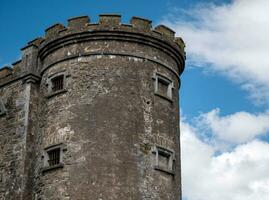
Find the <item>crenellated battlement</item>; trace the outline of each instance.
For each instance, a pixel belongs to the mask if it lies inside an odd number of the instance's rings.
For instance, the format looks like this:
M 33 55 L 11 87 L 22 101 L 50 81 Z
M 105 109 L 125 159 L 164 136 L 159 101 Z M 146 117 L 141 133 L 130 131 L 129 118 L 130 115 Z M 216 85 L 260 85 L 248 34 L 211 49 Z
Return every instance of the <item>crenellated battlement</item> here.
M 174 31 L 163 25 L 154 26 L 150 20 L 138 17 L 132 17 L 129 23 L 123 23 L 120 14 L 102 14 L 95 23 L 87 16 L 69 18 L 66 22 L 54 24 L 46 29 L 43 36 L 30 41 L 21 49 L 21 59 L 0 69 L 0 199 L 32 200 L 49 199 L 103 199 L 118 200 L 127 198 L 137 200 L 181 200 L 181 178 L 179 108 L 181 77 L 185 64 L 185 45 L 181 37 L 176 37 Z
M 3 68 L 0 68 L 0 79 L 1 79 L 5 78 L 11 75 L 13 71 L 13 69 L 12 68 L 8 66 L 4 66 Z
M 87 26 L 90 22 L 90 18 L 87 16 L 78 16 L 80 17 L 69 18 L 68 21 L 68 28 L 70 29 L 79 30 L 83 30 L 87 28 Z
M 49 50 L 53 49 L 54 41 L 61 41 L 57 43 L 59 44 L 63 41 L 66 42 L 68 38 L 74 42 L 81 40 L 81 36 L 86 37 L 92 37 L 93 34 L 98 33 L 106 33 L 108 38 L 109 37 L 114 34 L 118 33 L 122 33 L 122 38 L 127 37 L 134 37 L 134 35 L 140 35 L 143 41 L 143 37 L 155 39 L 161 43 L 165 43 L 173 49 L 174 48 L 181 53 L 183 60 L 185 55 L 185 44 L 181 37 L 175 37 L 175 32 L 169 28 L 163 25 L 159 25 L 155 27 L 152 27 L 152 21 L 150 20 L 134 16 L 131 19 L 129 24 L 122 23 L 121 19 L 121 15 L 115 14 L 100 14 L 99 17 L 98 23 L 92 23 L 88 16 L 80 16 L 71 18 L 67 20 L 67 26 L 60 23 L 57 23 L 45 29 L 45 33 L 43 37 L 39 37 L 27 43 L 27 45 L 21 49 L 22 51 L 22 59 L 18 62 L 16 62 L 13 68 L 16 68 L 13 73 L 15 74 L 20 71 L 27 73 L 26 71 L 36 73 L 32 65 L 37 65 L 38 60 L 37 57 L 39 56 L 42 60 L 46 54 L 45 52 L 49 49 Z M 5 74 L 7 71 L 3 68 L 0 72 L 1 73 Z M 0 74 L 0 79 L 4 79 L 6 76 Z M 106 37 L 105 34 L 101 36 Z M 64 45 L 68 43 L 62 43 Z M 167 48 L 166 46 L 161 48 Z
M 78 33 L 83 31 L 106 30 L 116 30 L 138 32 L 152 35 L 158 37 L 162 36 L 163 38 L 174 42 L 179 45 L 180 49 L 181 47 L 184 52 L 185 43 L 182 39 L 175 38 L 175 32 L 168 27 L 163 25 L 159 25 L 152 29 L 152 21 L 150 20 L 138 17 L 132 17 L 129 24 L 125 24 L 121 22 L 121 15 L 113 14 L 100 14 L 98 23 L 91 23 L 89 16 L 83 16 L 75 17 L 68 19 L 67 28 L 63 24 L 57 23 L 49 27 L 45 30 L 45 34 L 44 38 L 40 38 L 33 44 L 38 45 L 44 42 L 54 40 L 52 39 L 70 34 Z M 33 43 L 32 41 L 27 44 Z

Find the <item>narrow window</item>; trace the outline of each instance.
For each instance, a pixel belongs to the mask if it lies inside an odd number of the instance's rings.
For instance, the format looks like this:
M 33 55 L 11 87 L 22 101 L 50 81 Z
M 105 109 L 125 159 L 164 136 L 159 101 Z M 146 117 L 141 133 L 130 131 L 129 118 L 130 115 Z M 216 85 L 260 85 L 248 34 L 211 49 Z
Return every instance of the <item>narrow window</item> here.
M 44 172 L 55 169 L 59 168 L 63 168 L 64 167 L 63 158 L 63 150 L 64 152 L 63 144 L 57 144 L 59 145 L 54 145 L 47 148 L 45 148 L 43 157 L 44 161 L 44 163 L 43 172 Z
M 169 88 L 170 82 L 167 81 L 161 78 L 158 78 L 158 82 L 157 85 L 158 83 L 157 93 L 158 91 L 160 95 L 164 96 L 169 97 L 171 98 L 171 94 L 169 92 Z
M 174 166 L 175 162 L 174 157 L 174 152 L 170 150 L 163 147 L 157 146 L 156 146 L 154 151 L 153 152 L 155 155 L 155 169 L 158 170 L 169 173 L 170 174 L 174 174 Z
M 53 77 L 55 78 L 51 79 L 52 87 L 52 92 L 54 92 L 64 89 L 64 75 L 59 75 L 61 76 Z
M 56 95 L 58 95 L 67 92 L 67 85 L 66 80 L 67 82 L 67 77 L 65 72 L 61 72 L 57 73 L 48 77 L 47 83 L 46 85 L 48 88 L 48 92 L 46 96 L 48 98 L 50 98 Z
M 49 158 L 48 162 L 49 166 L 52 166 L 60 164 L 60 148 L 56 149 L 55 149 L 48 151 L 48 158 Z
M 172 170 L 170 169 L 169 168 L 169 163 L 171 155 L 168 153 L 164 151 L 158 151 L 158 166 L 166 170 Z
M 156 95 L 160 96 L 166 98 L 164 99 L 172 100 L 172 96 L 174 85 L 173 87 L 173 82 L 168 78 L 162 75 L 156 73 L 153 78 L 155 79 L 155 91 L 154 91 Z

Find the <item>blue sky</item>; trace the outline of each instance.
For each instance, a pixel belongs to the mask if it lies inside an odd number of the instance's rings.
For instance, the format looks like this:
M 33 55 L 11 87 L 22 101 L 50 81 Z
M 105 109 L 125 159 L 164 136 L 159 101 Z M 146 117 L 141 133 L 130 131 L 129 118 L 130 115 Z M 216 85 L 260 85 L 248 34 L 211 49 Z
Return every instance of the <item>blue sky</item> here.
M 29 41 L 44 34 L 44 30 L 51 25 L 58 22 L 65 23 L 68 18 L 82 15 L 89 15 L 92 21 L 97 21 L 99 13 L 117 13 L 122 15 L 122 20 L 127 23 L 132 16 L 139 16 L 153 20 L 154 25 L 163 23 L 171 27 L 176 31 L 178 36 L 182 36 L 186 43 L 187 58 L 185 71 L 182 76 L 181 99 L 180 104 L 182 118 L 181 122 L 182 148 L 182 167 L 184 200 L 220 200 L 224 199 L 237 200 L 257 199 L 262 200 L 269 199 L 269 158 L 265 152 L 269 150 L 268 138 L 269 126 L 269 80 L 268 76 L 269 70 L 268 52 L 269 52 L 268 28 L 269 20 L 269 2 L 265 0 L 252 1 L 248 0 L 140 0 L 133 1 L 113 0 L 108 1 L 100 0 L 49 0 L 45 1 L 29 0 L 25 1 L 19 0 L 1 0 L 0 5 L 0 66 L 9 65 L 20 58 L 20 49 Z M 201 180 L 197 184 L 197 177 Z
M 156 24 L 161 21 L 172 11 L 180 9 L 187 9 L 192 7 L 198 3 L 202 3 L 207 2 L 221 4 L 228 1 L 222 1 L 180 0 L 159 0 L 158 2 L 151 0 L 146 3 L 142 0 L 136 1 L 124 1 L 120 0 L 104 1 L 92 1 L 82 0 L 76 1 L 56 0 L 49 0 L 44 2 L 29 0 L 27 1 L 16 0 L 12 1 L 2 1 L 0 4 L 0 16 L 1 20 L 0 29 L 1 36 L 0 41 L 1 45 L 0 52 L 0 66 L 7 65 L 12 63 L 20 58 L 20 49 L 29 41 L 44 34 L 44 29 L 57 22 L 66 23 L 66 19 L 74 16 L 85 15 L 89 15 L 93 21 L 97 21 L 99 13 L 121 13 L 124 22 L 128 22 L 132 16 L 141 16 L 150 19 Z M 181 106 L 186 116 L 193 117 L 200 112 L 205 112 L 216 107 L 221 107 L 223 114 L 228 114 L 239 110 L 254 111 L 258 111 L 263 108 L 262 106 L 256 107 L 248 101 L 246 94 L 232 83 L 224 77 L 211 74 L 197 68 L 193 68 L 188 64 L 185 72 L 182 77 L 181 102 Z M 226 100 L 231 96 L 235 97 L 232 102 Z M 196 101 L 191 101 L 191 99 L 196 99 Z

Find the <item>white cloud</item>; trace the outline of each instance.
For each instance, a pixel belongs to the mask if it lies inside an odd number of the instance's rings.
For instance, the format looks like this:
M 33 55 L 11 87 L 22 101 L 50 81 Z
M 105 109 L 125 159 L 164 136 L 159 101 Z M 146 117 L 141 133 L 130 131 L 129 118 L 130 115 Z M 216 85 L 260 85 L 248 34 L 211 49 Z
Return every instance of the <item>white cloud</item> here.
M 257 139 L 257 137 L 269 132 L 269 112 L 254 114 L 246 112 L 238 112 L 222 117 L 218 108 L 207 113 L 202 114 L 197 118 L 195 128 L 185 122 L 181 122 L 182 164 L 183 193 L 187 200 L 269 200 L 269 143 Z M 243 89 L 247 90 L 256 103 L 263 102 L 269 103 L 269 58 L 268 54 L 269 50 L 269 0 L 234 0 L 229 4 L 216 5 L 212 4 L 203 4 L 189 10 L 182 10 L 167 17 L 164 23 L 174 28 L 179 35 L 185 40 L 187 47 L 188 62 L 205 69 L 224 74 L 232 80 L 239 84 Z M 225 145 L 234 145 L 227 152 Z
M 235 144 L 247 142 L 253 140 L 257 136 L 265 134 L 269 132 L 269 113 L 252 114 L 247 112 L 238 112 L 231 115 L 224 116 L 220 116 L 220 109 L 215 109 L 207 113 L 201 114 L 196 120 L 200 129 L 206 131 L 210 130 L 217 139 L 227 142 Z
M 269 144 L 261 141 L 256 140 L 243 145 L 238 145 L 232 152 L 225 152 L 218 156 L 214 156 L 214 148 L 207 144 L 199 140 L 196 136 L 196 130 L 188 124 L 183 122 L 181 123 L 182 147 L 182 168 L 183 190 L 183 194 L 189 200 L 254 200 L 265 200 L 269 199 L 269 175 L 268 171 L 269 163 Z
M 196 63 L 196 65 L 204 66 L 208 67 L 208 63 L 212 69 L 223 73 L 235 81 L 241 84 L 242 88 L 248 90 L 251 96 L 258 102 L 265 101 L 269 102 L 269 80 L 268 76 L 269 72 L 269 58 L 268 54 L 269 50 L 269 11 L 269 0 L 235 0 L 230 4 L 216 5 L 210 4 L 206 4 L 198 6 L 191 10 L 187 11 L 183 11 L 167 17 L 166 23 L 173 27 L 185 40 L 187 45 L 187 55 L 189 55 L 190 61 Z M 182 12 L 186 15 L 187 19 L 191 18 L 192 20 L 187 20 L 182 16 Z

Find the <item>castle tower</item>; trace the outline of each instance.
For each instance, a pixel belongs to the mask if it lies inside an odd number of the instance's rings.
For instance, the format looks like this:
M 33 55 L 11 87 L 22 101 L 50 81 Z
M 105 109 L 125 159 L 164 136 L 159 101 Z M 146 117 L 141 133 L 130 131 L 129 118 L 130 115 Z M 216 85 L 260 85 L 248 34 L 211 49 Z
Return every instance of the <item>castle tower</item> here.
M 152 29 L 151 21 L 136 17 L 132 18 L 130 24 L 122 24 L 120 15 L 100 15 L 98 24 L 91 23 L 87 16 L 73 18 L 68 20 L 68 25 L 56 24 L 46 29 L 44 37 L 31 41 L 23 50 L 22 60 L 15 63 L 13 68 L 3 68 L 0 72 L 0 140 L 3 146 L 0 157 L 3 161 L 0 165 L 0 199 L 67 200 L 119 200 L 123 199 L 138 200 L 178 200 L 181 195 L 180 154 L 179 105 L 180 76 L 183 71 L 185 62 L 184 43 L 181 38 L 175 38 L 175 32 L 165 26 L 160 25 Z

